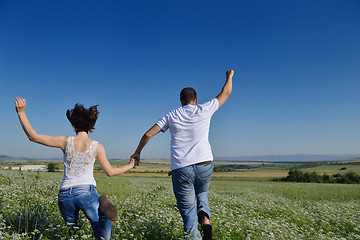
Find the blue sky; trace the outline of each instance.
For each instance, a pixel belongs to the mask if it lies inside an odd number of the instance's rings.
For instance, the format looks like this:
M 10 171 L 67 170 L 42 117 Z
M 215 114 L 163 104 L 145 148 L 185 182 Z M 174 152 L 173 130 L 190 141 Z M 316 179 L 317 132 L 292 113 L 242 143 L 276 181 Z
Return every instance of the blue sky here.
M 73 131 L 65 115 L 66 110 L 79 103 L 89 106 L 99 104 L 100 115 L 95 130 L 90 136 L 104 144 L 109 158 L 128 158 L 134 151 L 142 134 L 167 112 L 180 106 L 179 93 L 183 87 L 193 86 L 197 91 L 200 103 L 209 100 L 219 93 L 225 81 L 225 70 L 234 68 L 233 92 L 226 104 L 213 116 L 210 133 L 210 139 L 215 157 L 228 157 L 244 155 L 293 154 L 360 154 L 359 143 L 360 117 L 359 109 L 360 95 L 360 2 L 356 0 L 279 1 L 106 1 L 19 1 L 1 0 L 0 5 L 0 153 L 16 157 L 62 158 L 62 151 L 30 143 L 23 133 L 14 110 L 13 99 L 18 96 L 26 98 L 28 103 L 27 113 L 31 123 L 38 133 L 52 135 L 74 135 Z M 169 133 L 156 135 L 143 151 L 143 158 L 170 158 Z

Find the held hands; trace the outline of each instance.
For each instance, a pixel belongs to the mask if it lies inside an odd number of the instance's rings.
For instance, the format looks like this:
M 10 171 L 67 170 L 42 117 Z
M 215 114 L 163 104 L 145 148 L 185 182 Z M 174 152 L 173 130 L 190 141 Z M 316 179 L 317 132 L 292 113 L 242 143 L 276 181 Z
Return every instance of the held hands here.
M 226 73 L 226 77 L 228 78 L 232 78 L 234 74 L 234 71 L 232 70 L 227 70 Z
M 133 158 L 132 157 L 129 163 L 129 165 L 130 163 L 132 167 L 133 165 L 133 168 L 139 165 L 139 161 Z
M 15 103 L 16 111 L 17 113 L 24 112 L 25 112 L 26 106 L 26 99 L 20 98 L 21 97 L 16 97 Z
M 134 166 L 134 167 L 139 165 L 140 161 L 140 154 L 135 153 L 135 155 L 134 153 L 131 157 L 130 163 L 135 165 Z

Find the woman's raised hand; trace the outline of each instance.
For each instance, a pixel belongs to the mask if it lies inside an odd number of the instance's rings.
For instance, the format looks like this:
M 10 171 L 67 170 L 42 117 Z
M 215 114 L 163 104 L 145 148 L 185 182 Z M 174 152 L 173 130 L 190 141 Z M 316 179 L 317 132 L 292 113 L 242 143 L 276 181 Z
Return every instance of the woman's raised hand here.
M 15 102 L 16 111 L 19 113 L 20 112 L 24 112 L 26 108 L 26 99 L 20 98 L 21 97 L 16 97 Z

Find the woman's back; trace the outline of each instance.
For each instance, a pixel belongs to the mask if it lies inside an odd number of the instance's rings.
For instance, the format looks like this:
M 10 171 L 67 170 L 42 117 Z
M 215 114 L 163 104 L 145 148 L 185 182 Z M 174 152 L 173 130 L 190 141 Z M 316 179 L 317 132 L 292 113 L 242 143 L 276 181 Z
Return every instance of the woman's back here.
M 99 143 L 88 138 L 84 138 L 79 136 L 81 133 L 74 137 L 69 137 L 65 150 L 64 155 L 64 177 L 60 189 L 81 185 L 91 184 L 96 186 L 95 180 L 93 176 L 93 171 L 95 159 L 94 153 Z
M 94 141 L 86 136 L 84 137 L 80 134 L 74 137 L 74 150 L 77 152 L 81 153 L 87 151 L 90 147 Z

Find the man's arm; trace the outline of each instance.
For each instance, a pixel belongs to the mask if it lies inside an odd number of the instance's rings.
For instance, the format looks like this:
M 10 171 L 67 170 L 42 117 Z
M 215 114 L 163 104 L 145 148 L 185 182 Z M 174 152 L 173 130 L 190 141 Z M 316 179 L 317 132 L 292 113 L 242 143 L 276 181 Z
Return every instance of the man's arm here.
M 135 159 L 139 164 L 140 159 L 140 155 L 142 150 L 152 137 L 159 133 L 161 130 L 160 126 L 159 126 L 156 124 L 148 130 L 143 136 L 140 141 L 138 146 L 135 152 L 131 157 L 131 159 Z
M 224 104 L 230 95 L 232 91 L 232 79 L 234 72 L 233 70 L 228 70 L 226 73 L 226 81 L 223 87 L 221 92 L 216 98 L 218 99 L 219 103 L 219 108 Z

